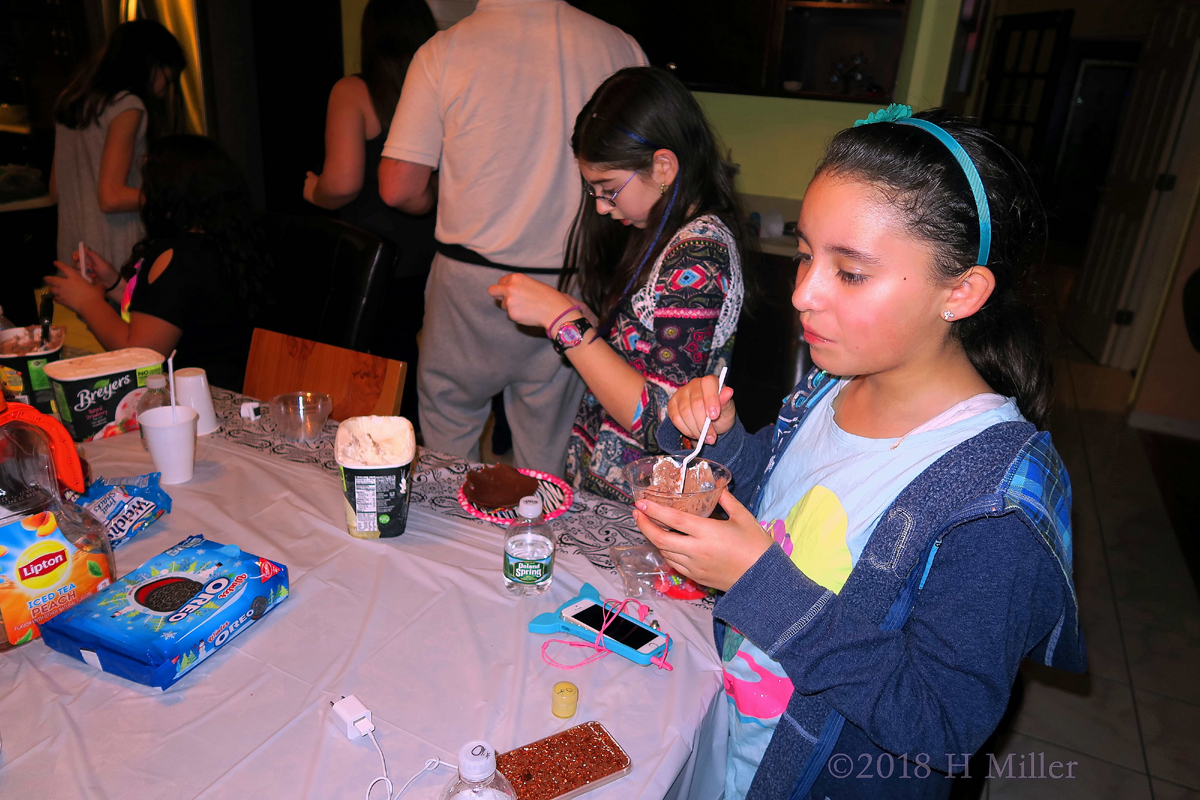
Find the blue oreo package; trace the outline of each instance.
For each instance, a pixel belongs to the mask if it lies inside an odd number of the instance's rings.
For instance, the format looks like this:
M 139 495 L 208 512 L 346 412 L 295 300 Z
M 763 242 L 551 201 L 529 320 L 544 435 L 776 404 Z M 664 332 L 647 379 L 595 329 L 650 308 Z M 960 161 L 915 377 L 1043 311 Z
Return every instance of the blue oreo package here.
M 262 617 L 290 594 L 286 566 L 245 552 L 234 545 L 223 545 L 198 535 L 185 540 L 148 561 L 102 591 L 41 625 L 43 639 L 50 648 L 132 681 L 164 690 Z

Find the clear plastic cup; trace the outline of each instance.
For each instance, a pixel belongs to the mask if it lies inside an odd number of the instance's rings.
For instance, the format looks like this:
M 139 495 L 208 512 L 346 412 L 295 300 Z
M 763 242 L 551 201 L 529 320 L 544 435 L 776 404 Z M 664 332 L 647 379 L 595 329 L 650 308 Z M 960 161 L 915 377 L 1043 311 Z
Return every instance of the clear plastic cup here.
M 309 392 L 293 392 L 276 395 L 269 402 L 272 417 L 284 437 L 298 441 L 309 441 L 317 439 L 320 435 L 333 410 L 333 399 L 329 394 Z
M 624 468 L 625 477 L 630 485 L 635 501 L 644 499 L 662 505 L 702 517 L 709 517 L 716 508 L 720 495 L 731 480 L 731 473 L 726 467 L 716 462 L 697 457 L 690 462 L 688 467 L 689 473 L 700 463 L 707 464 L 714 480 L 711 488 L 679 493 L 672 488 L 654 487 L 654 469 L 663 460 L 670 461 L 670 456 L 649 456 L 629 463 Z

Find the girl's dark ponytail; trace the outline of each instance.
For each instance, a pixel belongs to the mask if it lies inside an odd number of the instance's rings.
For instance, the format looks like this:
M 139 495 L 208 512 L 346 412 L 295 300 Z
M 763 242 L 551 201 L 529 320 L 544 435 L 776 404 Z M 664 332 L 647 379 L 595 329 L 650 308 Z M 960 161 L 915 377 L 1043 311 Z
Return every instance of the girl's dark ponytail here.
M 1041 323 L 1025 295 L 1030 267 L 1044 250 L 1045 215 L 1031 178 L 1017 159 L 985 130 L 937 109 L 914 115 L 940 126 L 963 147 L 980 173 L 990 207 L 992 231 L 988 264 L 997 282 L 991 296 L 975 315 L 951 322 L 951 331 L 982 378 L 998 393 L 1014 398 L 1026 419 L 1043 428 L 1051 405 L 1053 386 L 1052 362 Z M 876 123 L 843 130 L 833 138 L 817 171 L 860 179 L 879 187 L 888 202 L 906 218 L 911 235 L 934 246 L 935 269 L 946 284 L 963 275 L 976 263 L 979 246 L 978 212 L 966 176 L 945 145 L 921 128 L 891 123 Z
M 955 323 L 952 329 L 975 368 L 986 382 L 1001 395 L 1015 397 L 1023 416 L 1040 427 L 1044 427 L 1050 408 L 1053 380 L 1052 362 L 1047 348 L 1042 324 L 1030 307 L 1016 299 L 1011 293 L 1005 293 L 987 304 L 976 314 Z

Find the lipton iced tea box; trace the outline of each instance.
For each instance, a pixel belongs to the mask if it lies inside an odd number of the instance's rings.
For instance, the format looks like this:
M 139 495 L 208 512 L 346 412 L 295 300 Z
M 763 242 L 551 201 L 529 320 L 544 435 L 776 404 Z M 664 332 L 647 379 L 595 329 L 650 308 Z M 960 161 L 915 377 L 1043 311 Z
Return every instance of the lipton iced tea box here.
M 39 637 L 39 625 L 110 585 L 112 579 L 110 557 L 103 546 L 75 546 L 95 539 L 94 535 L 77 538 L 75 545 L 64 535 L 55 512 L 45 511 L 9 523 L 0 528 L 0 619 L 6 644 L 19 645 Z
M 94 354 L 47 364 L 44 369 L 52 384 L 59 415 L 75 441 L 82 442 L 118 434 L 137 429 L 136 410 L 139 398 L 146 391 L 146 379 L 151 374 L 162 372 L 163 356 L 148 348 L 127 348 L 109 352 Z

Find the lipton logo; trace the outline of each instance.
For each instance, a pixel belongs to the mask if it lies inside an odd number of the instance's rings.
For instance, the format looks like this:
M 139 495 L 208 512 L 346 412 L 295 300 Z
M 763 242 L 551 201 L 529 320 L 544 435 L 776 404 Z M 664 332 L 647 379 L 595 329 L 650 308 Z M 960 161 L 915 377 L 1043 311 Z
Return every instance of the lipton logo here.
M 22 581 L 37 577 L 45 573 L 50 571 L 66 562 L 66 554 L 64 550 L 41 556 L 32 562 L 19 568 L 19 575 Z
M 52 540 L 37 543 L 28 548 L 18 560 L 16 567 L 17 576 L 20 583 L 31 589 L 43 589 L 53 586 L 62 579 L 69 566 L 69 555 L 65 545 L 61 542 Z
M 132 373 L 127 373 L 111 381 L 102 379 L 96 382 L 92 389 L 79 389 L 76 399 L 76 404 L 72 407 L 76 411 L 84 411 L 99 401 L 104 401 L 110 399 L 118 389 L 130 384 L 132 379 Z

